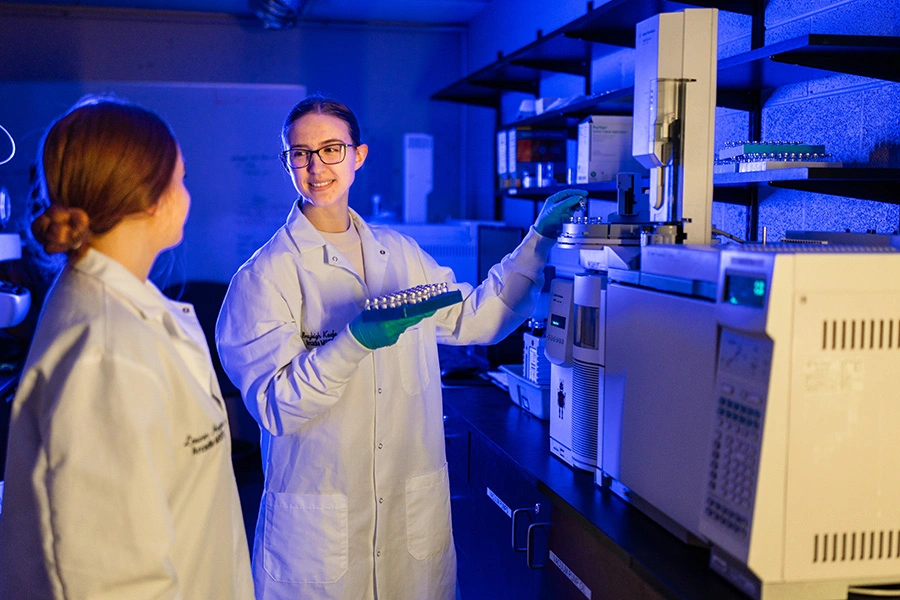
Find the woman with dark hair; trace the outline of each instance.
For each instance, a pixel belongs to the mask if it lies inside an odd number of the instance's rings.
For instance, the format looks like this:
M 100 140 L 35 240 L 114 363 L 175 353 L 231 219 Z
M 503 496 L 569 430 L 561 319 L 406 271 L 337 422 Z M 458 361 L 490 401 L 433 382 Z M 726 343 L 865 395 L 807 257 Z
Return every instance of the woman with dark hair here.
M 46 298 L 13 405 L 6 470 L 5 498 L 0 523 L 0 597 L 22 599 L 107 598 L 182 598 L 251 599 L 253 595 L 245 533 L 230 458 L 230 440 L 225 408 L 212 368 L 207 345 L 191 306 L 166 299 L 147 277 L 157 254 L 181 242 L 190 201 L 180 149 L 169 127 L 153 112 L 114 100 L 89 97 L 52 124 L 39 149 L 39 176 L 50 207 L 33 222 L 33 234 L 49 253 L 65 253 L 68 261 Z
M 217 343 L 224 368 L 242 393 L 245 404 L 261 426 L 265 482 L 253 550 L 254 581 L 260 600 L 296 598 L 446 600 L 456 595 L 456 557 L 452 537 L 437 344 L 492 344 L 502 339 L 533 313 L 532 293 L 541 290 L 544 266 L 561 222 L 577 208 L 586 192 L 568 190 L 548 199 L 533 228 L 518 247 L 494 267 L 479 288 L 456 282 L 452 270 L 438 265 L 414 240 L 387 228 L 368 225 L 349 205 L 349 190 L 368 153 L 355 116 L 344 104 L 314 95 L 299 103 L 289 114 L 283 127 L 283 162 L 299 195 L 283 227 L 242 266 L 231 282 L 217 325 Z M 366 299 L 434 282 L 460 291 L 463 301 L 427 314 L 389 320 L 369 320 L 361 315 Z

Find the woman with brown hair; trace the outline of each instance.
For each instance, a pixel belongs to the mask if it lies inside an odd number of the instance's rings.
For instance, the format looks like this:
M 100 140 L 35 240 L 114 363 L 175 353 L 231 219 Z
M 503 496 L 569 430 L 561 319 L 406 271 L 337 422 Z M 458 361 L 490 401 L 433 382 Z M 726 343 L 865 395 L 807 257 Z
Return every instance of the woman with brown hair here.
M 502 340 L 534 311 L 534 295 L 542 288 L 544 267 L 561 225 L 587 196 L 585 191 L 566 190 L 550 197 L 523 242 L 492 269 L 480 287 L 457 282 L 451 269 L 441 266 L 412 239 L 388 228 L 370 225 L 348 205 L 351 187 L 368 154 L 355 113 L 341 102 L 316 95 L 300 101 L 287 116 L 282 131 L 282 160 L 297 193 L 284 226 L 240 268 L 233 278 L 217 322 L 217 344 L 225 370 L 240 389 L 247 408 L 260 425 L 265 480 L 253 550 L 254 579 L 259 600 L 313 599 L 409 599 L 450 600 L 456 596 L 456 556 L 453 542 L 437 343 L 454 345 L 487 344 Z M 429 284 L 444 284 L 463 300 L 435 311 L 383 319 L 365 319 L 365 299 Z
M 114 100 L 92 98 L 81 102 L 50 126 L 39 151 L 39 176 L 50 207 L 34 221 L 33 232 L 49 253 L 65 252 L 68 262 L 47 296 L 13 405 L 3 510 L 0 520 L 0 598 L 184 598 L 249 599 L 253 597 L 246 540 L 230 457 L 229 426 L 205 339 L 190 305 L 169 301 L 147 277 L 158 253 L 180 243 L 191 199 L 184 185 L 184 160 L 167 123 L 150 111 Z

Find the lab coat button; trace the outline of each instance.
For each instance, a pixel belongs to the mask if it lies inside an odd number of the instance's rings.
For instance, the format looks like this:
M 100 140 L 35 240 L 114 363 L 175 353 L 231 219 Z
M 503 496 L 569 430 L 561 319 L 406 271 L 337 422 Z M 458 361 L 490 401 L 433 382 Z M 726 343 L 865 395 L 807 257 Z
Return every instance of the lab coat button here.
M 378 501 L 379 504 L 382 504 L 383 502 L 383 498 L 379 498 Z
M 182 309 L 184 313 L 190 313 L 190 309 L 187 307 L 183 307 L 183 309 Z
M 338 257 L 337 256 L 333 256 L 332 259 L 333 262 L 337 262 L 338 261 Z
M 379 551 L 377 551 L 376 554 L 377 557 L 380 557 L 381 556 L 381 552 Z
M 377 447 L 379 448 L 377 449 L 382 449 L 383 447 L 383 443 L 379 443 Z
M 385 250 L 380 250 L 380 254 L 383 255 L 387 254 L 386 253 Z
M 379 387 L 377 390 L 378 395 L 379 394 L 382 394 L 382 388 Z

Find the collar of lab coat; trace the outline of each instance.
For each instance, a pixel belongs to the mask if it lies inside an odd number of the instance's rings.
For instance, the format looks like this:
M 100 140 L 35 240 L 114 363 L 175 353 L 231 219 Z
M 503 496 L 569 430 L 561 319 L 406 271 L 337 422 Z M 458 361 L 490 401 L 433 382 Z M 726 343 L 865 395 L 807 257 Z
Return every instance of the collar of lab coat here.
M 389 248 L 377 240 L 372 230 L 362 217 L 351 208 L 348 208 L 352 223 L 356 226 L 361 240 L 366 273 L 365 282 L 360 277 L 360 281 L 367 289 L 370 296 L 380 294 L 390 257 Z M 333 245 L 329 244 L 321 234 L 303 214 L 300 208 L 299 202 L 295 202 L 287 219 L 286 228 L 297 249 L 301 253 L 324 247 L 324 260 L 327 265 L 348 269 L 355 274 L 355 271 L 348 261 L 337 250 Z
M 176 349 L 198 382 L 207 389 L 216 402 L 219 409 L 225 411 L 222 395 L 212 367 L 205 336 L 196 317 L 192 304 L 172 300 L 165 296 L 152 281 L 142 282 L 123 265 L 92 247 L 72 268 L 77 271 L 100 281 L 134 309 L 145 320 L 162 324 L 169 336 L 183 341 L 187 344 L 176 345 Z
M 91 248 L 73 267 L 76 271 L 100 280 L 132 306 L 144 319 L 163 323 L 170 334 L 180 338 L 197 342 L 192 335 L 191 327 L 186 327 L 180 318 L 182 313 L 193 316 L 193 307 L 189 304 L 173 301 L 164 296 L 154 283 L 149 280 L 142 282 L 122 264 L 95 249 Z

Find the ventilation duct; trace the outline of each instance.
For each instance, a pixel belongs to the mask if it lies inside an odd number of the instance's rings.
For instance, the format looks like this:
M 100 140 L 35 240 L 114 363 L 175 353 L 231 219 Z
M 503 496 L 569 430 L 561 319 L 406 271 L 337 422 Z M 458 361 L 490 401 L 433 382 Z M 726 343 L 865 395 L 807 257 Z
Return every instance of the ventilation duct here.
M 261 20 L 266 29 L 288 29 L 293 27 L 297 22 L 307 0 L 249 0 L 250 7 Z

